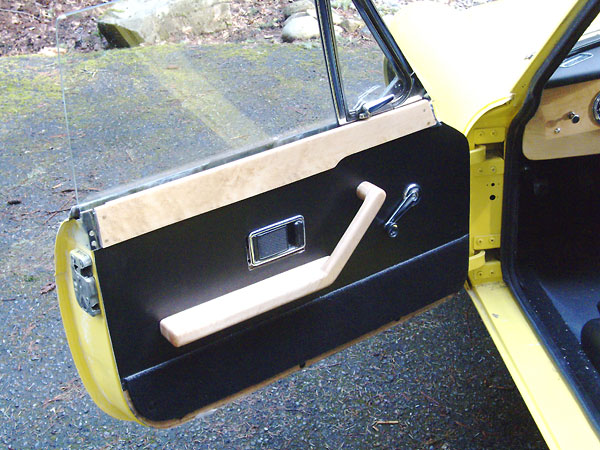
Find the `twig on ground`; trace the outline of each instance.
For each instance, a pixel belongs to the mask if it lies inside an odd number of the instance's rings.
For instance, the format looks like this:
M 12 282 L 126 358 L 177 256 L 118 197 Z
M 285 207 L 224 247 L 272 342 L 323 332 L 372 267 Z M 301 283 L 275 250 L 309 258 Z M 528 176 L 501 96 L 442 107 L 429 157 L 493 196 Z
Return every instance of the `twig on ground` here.
M 428 395 L 422 391 L 421 390 L 421 395 L 425 397 L 428 400 L 433 403 L 437 406 L 440 406 L 440 403 L 432 397 Z
M 51 220 L 58 214 L 69 210 L 69 208 L 65 208 L 74 200 L 70 199 L 62 205 L 58 210 L 52 211 L 48 211 L 47 213 L 51 215 L 42 223 L 45 225 Z
M 31 17 L 37 20 L 39 20 L 40 19 L 36 16 L 32 14 L 22 11 L 15 10 L 9 9 L 0 8 L 0 11 L 5 12 L 24 15 Z
M 508 386 L 492 385 L 488 385 L 488 388 L 493 389 L 503 390 L 510 391 L 514 390 L 516 388 L 513 386 Z
M 398 420 L 379 420 L 375 422 L 375 425 L 396 425 L 400 423 Z
M 56 288 L 56 284 L 54 282 L 50 282 L 41 288 L 40 293 L 43 294 L 41 295 L 46 294 L 52 291 Z

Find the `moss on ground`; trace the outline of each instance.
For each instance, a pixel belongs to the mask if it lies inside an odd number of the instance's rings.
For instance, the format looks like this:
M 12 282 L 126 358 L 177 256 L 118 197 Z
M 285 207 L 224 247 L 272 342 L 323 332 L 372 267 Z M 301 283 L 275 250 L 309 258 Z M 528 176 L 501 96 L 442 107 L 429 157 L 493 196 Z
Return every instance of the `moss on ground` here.
M 292 135 L 335 120 L 327 76 L 320 46 L 269 44 L 226 44 L 197 46 L 170 44 L 86 53 L 61 54 L 76 170 L 91 188 L 105 189 L 201 160 L 212 160 L 237 149 L 255 146 L 272 138 Z M 57 58 L 35 56 L 0 59 L 0 84 L 7 93 L 0 102 L 0 115 L 6 118 L 36 114 L 41 118 L 50 111 L 48 105 L 52 105 L 53 120 L 61 122 L 61 95 Z M 355 67 L 369 68 L 373 63 L 363 48 L 350 49 Z M 28 149 L 37 148 L 37 143 L 27 133 L 19 133 L 19 144 Z M 361 77 L 361 70 L 349 75 Z
M 54 59 L 41 56 L 19 56 L 0 58 L 0 121 L 10 120 L 13 115 L 26 115 L 34 113 L 49 103 L 59 101 L 61 94 L 57 66 Z

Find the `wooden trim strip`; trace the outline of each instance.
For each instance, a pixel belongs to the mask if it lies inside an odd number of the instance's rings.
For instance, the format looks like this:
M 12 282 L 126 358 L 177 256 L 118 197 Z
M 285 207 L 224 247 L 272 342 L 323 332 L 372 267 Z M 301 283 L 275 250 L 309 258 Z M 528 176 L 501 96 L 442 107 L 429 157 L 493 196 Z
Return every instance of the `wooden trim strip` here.
M 362 182 L 357 189 L 357 196 L 363 200 L 362 205 L 330 256 L 313 261 L 198 305 L 160 320 L 160 329 L 163 336 L 175 347 L 179 347 L 254 317 L 329 286 L 336 280 L 386 199 L 386 192 L 369 182 Z
M 107 247 L 175 223 L 289 184 L 333 168 L 345 157 L 435 125 L 436 121 L 429 102 L 424 99 L 362 121 L 346 125 L 192 175 L 107 202 L 95 209 L 102 246 Z
M 600 153 L 600 125 L 595 121 L 592 107 L 595 97 L 600 91 L 600 80 L 593 80 L 585 82 L 547 89 L 543 91 L 540 104 L 536 113 L 526 126 L 523 141 L 523 153 L 529 160 L 545 160 L 596 154 Z M 579 120 L 574 123 L 569 116 L 570 111 L 579 115 Z

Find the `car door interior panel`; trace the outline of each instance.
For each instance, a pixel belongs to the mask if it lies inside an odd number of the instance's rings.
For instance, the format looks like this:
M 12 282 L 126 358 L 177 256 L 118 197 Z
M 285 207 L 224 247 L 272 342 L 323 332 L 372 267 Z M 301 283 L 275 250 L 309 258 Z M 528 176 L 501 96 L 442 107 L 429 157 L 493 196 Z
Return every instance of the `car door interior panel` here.
M 76 204 L 60 227 L 55 248 L 57 292 L 65 331 L 81 379 L 96 404 L 111 416 L 158 428 L 172 427 L 264 386 L 423 311 L 464 287 L 469 293 L 549 447 L 558 449 L 558 434 L 569 442 L 573 422 L 585 442 L 594 440 L 600 427 L 600 112 L 600 0 L 487 1 L 462 13 L 440 3 L 414 2 L 387 16 L 388 1 L 352 0 L 358 39 L 336 24 L 335 3 L 315 0 L 313 17 L 321 38 L 304 44 L 241 42 L 218 46 L 181 37 L 128 49 L 107 49 L 96 57 L 103 70 L 91 71 L 62 31 L 78 26 L 81 20 L 97 21 L 113 8 L 112 2 L 61 15 L 57 24 L 58 55 Z M 96 85 L 115 81 L 110 97 L 119 99 L 116 118 L 98 118 L 88 101 Z M 82 125 L 102 131 L 86 137 Z
M 188 43 L 132 49 L 140 72 L 132 86 L 126 78 L 122 88 L 129 94 L 120 114 L 131 116 L 132 127 L 107 129 L 106 139 L 87 142 L 74 130 L 88 108 L 77 101 L 82 71 L 75 53 L 67 51 L 63 59 L 65 112 L 73 118 L 70 145 L 73 175 L 85 189 L 75 190 L 77 203 L 58 233 L 56 249 L 56 279 L 65 330 L 80 375 L 95 402 L 112 416 L 157 427 L 172 426 L 312 363 L 432 305 L 461 288 L 467 276 L 469 249 L 469 142 L 462 133 L 436 119 L 431 103 L 376 9 L 369 1 L 357 0 L 354 6 L 370 32 L 358 46 L 337 37 L 329 0 L 316 1 L 322 48 L 303 50 L 298 70 L 291 71 L 294 85 L 268 70 L 236 72 L 217 50 L 218 74 L 211 65 L 209 48 Z M 110 4 L 62 16 L 61 21 L 97 20 Z M 114 52 L 102 77 L 129 65 L 130 52 Z M 161 114 L 147 114 L 144 101 L 168 103 L 170 118 L 166 127 Z M 360 52 L 378 63 L 372 67 L 349 65 Z M 269 86 L 268 92 L 246 97 L 252 84 Z M 244 62 L 256 49 L 243 48 L 243 59 L 234 50 L 229 57 Z M 278 58 L 288 58 L 291 47 L 272 46 Z M 160 133 L 153 138 L 153 124 L 160 124 Z M 286 107 L 274 110 L 274 97 Z M 91 187 L 96 194 L 79 199 Z
M 214 403 L 310 361 L 460 289 L 466 275 L 468 247 L 468 155 L 466 138 L 451 128 L 440 124 L 343 158 L 334 168 L 96 251 L 94 255 L 103 305 L 118 371 L 132 405 L 144 421 L 163 422 L 181 419 Z M 176 347 L 161 332 L 160 321 L 190 309 L 213 310 L 203 306 L 238 291 L 237 305 L 270 296 L 264 284 L 312 264 L 325 265 L 356 216 L 360 215 L 362 201 L 355 191 L 366 180 L 378 194 L 374 208 L 362 225 L 364 236 L 353 244 L 357 248 L 345 256 L 348 262 L 337 269 L 339 275 L 327 283 L 263 309 L 251 309 L 251 313 L 200 334 Z M 256 268 L 249 267 L 248 236 L 255 230 L 298 215 L 304 219 L 305 249 Z M 391 237 L 384 226 L 404 199 L 405 189 L 414 183 L 420 187 L 421 199 L 397 221 L 397 236 Z M 284 283 L 303 283 L 301 276 L 294 276 Z M 230 317 L 230 304 L 224 303 L 224 317 Z M 199 321 L 212 319 L 200 314 Z
M 139 235 L 261 193 L 333 168 L 345 157 L 350 155 L 433 125 L 436 121 L 428 101 L 418 101 L 406 105 L 400 110 L 390 111 L 363 122 L 350 124 L 312 136 L 167 183 L 107 202 L 94 209 L 98 223 L 101 245 L 107 247 Z
M 466 269 L 461 261 L 468 249 L 468 238 L 460 238 L 447 244 L 349 285 L 313 299 L 279 316 L 231 334 L 145 371 L 123 378 L 122 382 L 136 412 L 147 423 L 164 425 L 193 414 L 198 410 L 209 408 L 251 388 L 259 387 L 279 376 L 283 376 L 375 332 L 403 317 L 421 311 L 429 302 L 426 298 L 441 298 L 461 288 Z M 441 264 L 446 268 L 434 284 L 428 281 L 428 275 L 439 269 Z

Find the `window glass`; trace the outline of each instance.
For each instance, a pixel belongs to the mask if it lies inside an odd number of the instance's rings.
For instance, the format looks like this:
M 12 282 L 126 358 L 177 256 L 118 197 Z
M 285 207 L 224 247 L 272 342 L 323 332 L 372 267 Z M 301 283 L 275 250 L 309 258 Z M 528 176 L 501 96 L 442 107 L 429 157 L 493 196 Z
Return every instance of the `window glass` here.
M 314 8 L 296 11 L 296 25 L 305 27 L 292 36 L 284 25 L 285 17 L 295 11 L 286 10 L 279 1 L 216 2 L 197 0 L 170 2 L 148 0 L 144 2 L 127 0 L 114 2 L 60 17 L 58 24 L 58 38 L 62 78 L 79 203 L 114 196 L 219 164 L 293 140 L 302 135 L 337 126 Z
M 361 117 L 361 113 L 367 105 L 375 106 L 373 112 L 381 112 L 394 106 L 397 102 L 402 100 L 397 94 L 403 91 L 403 86 L 394 69 L 384 56 L 381 48 L 359 13 L 353 2 L 342 0 L 332 0 L 333 17 L 337 46 L 344 95 L 351 119 Z M 377 10 L 381 16 L 383 10 Z

